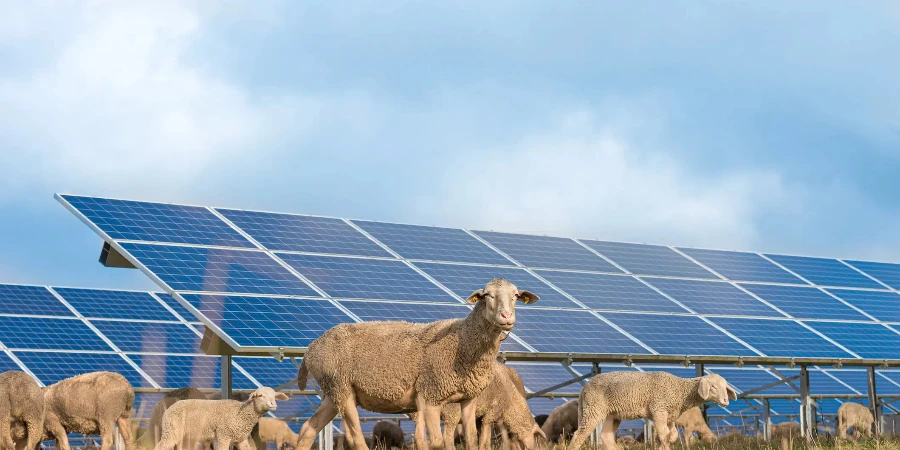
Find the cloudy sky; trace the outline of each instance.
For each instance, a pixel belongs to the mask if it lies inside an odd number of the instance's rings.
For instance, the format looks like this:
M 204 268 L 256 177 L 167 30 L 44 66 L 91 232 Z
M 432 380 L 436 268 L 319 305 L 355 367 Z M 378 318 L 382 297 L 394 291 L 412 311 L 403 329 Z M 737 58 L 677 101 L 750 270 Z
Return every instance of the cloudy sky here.
M 97 262 L 101 241 L 51 197 L 56 192 L 272 210 L 402 222 L 694 246 L 900 261 L 900 9 L 895 2 L 698 2 L 636 6 L 634 2 L 501 2 L 252 2 L 253 6 L 223 7 L 217 2 L 0 2 L 0 282 L 143 288 L 152 286 L 138 271 L 102 268 Z

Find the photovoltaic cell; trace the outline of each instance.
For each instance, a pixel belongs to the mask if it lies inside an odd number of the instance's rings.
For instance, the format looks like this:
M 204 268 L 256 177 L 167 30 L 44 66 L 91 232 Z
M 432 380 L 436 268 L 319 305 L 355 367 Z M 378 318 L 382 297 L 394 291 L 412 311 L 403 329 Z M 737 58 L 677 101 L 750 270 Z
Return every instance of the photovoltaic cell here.
M 536 272 L 542 277 L 592 309 L 638 311 L 671 312 L 686 312 L 686 310 L 631 276 L 542 270 Z
M 900 295 L 893 292 L 852 290 L 842 289 L 827 289 L 830 293 L 839 297 L 845 301 L 862 310 L 879 320 L 887 322 L 900 322 Z
M 372 299 L 438 301 L 458 303 L 459 302 L 436 285 L 401 261 L 393 260 L 380 260 L 292 254 L 278 254 L 279 257 L 321 289 L 331 296 L 339 298 L 359 298 Z
M 646 281 L 699 314 L 734 315 L 773 317 L 783 317 L 782 314 L 744 292 L 730 283 L 674 279 L 652 278 L 645 278 Z
M 545 414 L 548 415 L 552 412 L 552 410 L 564 404 L 569 399 L 555 398 L 554 399 L 540 397 L 536 397 L 526 401 L 532 414 L 537 415 Z
M 523 265 L 534 268 L 549 268 L 592 271 L 612 273 L 622 273 L 612 265 L 571 239 L 552 237 L 526 235 L 481 231 L 476 232 L 476 234 Z
M 49 385 L 70 377 L 86 373 L 98 371 L 108 371 L 122 374 L 134 387 L 143 386 L 145 382 L 142 376 L 124 359 L 120 355 L 111 353 L 83 353 L 14 351 L 14 353 L 44 385 Z
M 870 320 L 869 318 L 816 288 L 791 286 L 746 284 L 741 286 L 796 318 L 842 319 L 849 320 Z
M 237 247 L 255 247 L 250 242 L 207 209 L 200 207 L 144 202 L 63 195 L 64 199 L 111 238 L 117 240 L 128 240 Z
M 758 356 L 758 354 L 747 348 L 724 333 L 695 316 L 657 315 L 645 314 L 603 313 L 602 315 L 621 328 L 660 354 L 719 356 Z
M 13 370 L 19 371 L 23 370 L 12 360 L 9 355 L 5 352 L 0 351 L 0 373 Z
M 587 311 L 552 310 L 533 308 L 517 308 L 516 314 L 517 318 L 514 333 L 540 352 L 620 353 L 625 354 L 650 354 L 648 351 Z
M 305 347 L 325 331 L 335 325 L 353 320 L 327 300 L 288 298 L 270 298 L 246 296 L 233 296 L 190 294 L 184 294 L 181 296 L 241 346 L 250 347 L 262 346 L 271 347 Z
M 192 356 L 174 355 L 132 354 L 127 356 L 133 361 L 162 388 L 179 388 L 189 386 L 200 388 L 209 388 L 218 389 L 221 385 L 221 357 L 205 356 Z M 258 387 L 238 370 L 232 370 L 232 385 L 234 389 L 255 389 Z
M 830 377 L 822 370 L 809 368 L 810 388 L 811 395 L 851 395 L 856 392 Z M 784 369 L 778 368 L 779 372 L 783 375 L 787 377 L 795 376 L 800 374 L 800 369 Z M 800 380 L 798 379 L 793 381 L 798 388 L 800 385 Z
M 830 375 L 851 386 L 853 389 L 862 394 L 868 393 L 868 373 L 864 370 L 857 370 L 845 368 L 841 370 L 827 370 Z M 876 387 L 878 394 L 895 395 L 900 394 L 900 386 L 897 385 L 881 377 L 876 376 Z M 879 374 L 881 371 L 877 371 Z
M 118 291 L 110 290 L 63 288 L 54 288 L 54 290 L 82 315 L 89 318 L 103 318 L 145 320 L 177 320 L 177 318 L 147 292 Z
M 5 316 L 0 318 L 0 340 L 7 348 L 24 349 L 70 350 L 85 350 L 108 351 L 112 350 L 99 336 L 80 320 L 76 319 L 60 319 Z
M 900 289 L 900 264 L 879 262 L 853 261 L 846 261 L 846 262 L 869 275 L 894 289 Z
M 571 380 L 577 377 L 560 364 L 556 363 L 543 364 L 505 363 L 508 367 L 512 368 L 518 373 L 527 389 L 536 392 Z M 553 391 L 556 393 L 579 393 L 582 386 L 582 382 L 575 382 L 571 384 Z
M 275 250 L 370 256 L 392 257 L 389 253 L 341 219 L 226 209 L 216 209 L 220 213 L 262 245 L 270 250 Z
M 166 394 L 153 394 L 139 393 L 135 395 L 135 402 L 132 409 L 131 419 L 150 419 L 155 406 Z
M 776 357 L 795 357 L 800 354 L 806 357 L 839 358 L 852 358 L 853 356 L 837 347 L 816 334 L 795 322 L 786 320 L 725 318 L 711 317 L 710 320 L 745 342 L 762 352 L 767 356 Z
M 717 368 L 711 371 L 720 375 L 730 384 L 741 392 L 746 392 L 761 387 L 779 380 L 776 376 L 765 370 L 748 368 L 738 369 L 731 369 Z M 760 394 L 796 394 L 797 392 L 788 385 L 783 383 L 758 392 Z M 795 380 L 795 385 L 799 387 L 799 380 Z
M 155 322 L 94 320 L 90 322 L 123 352 L 146 352 L 200 354 L 199 346 L 201 337 L 194 333 L 189 326 L 182 323 L 163 323 Z
M 320 398 L 313 396 L 304 396 L 299 395 L 291 397 L 291 400 L 278 402 L 278 407 L 274 414 L 277 418 L 298 418 L 303 419 L 311 417 L 317 409 L 321 402 Z M 295 424 L 294 422 L 288 420 L 288 424 L 294 432 L 299 432 L 300 423 Z
M 883 359 L 900 359 L 900 335 L 879 324 L 827 322 L 818 322 L 808 321 L 807 324 L 857 354 L 864 358 Z
M 465 299 L 476 290 L 484 288 L 487 282 L 495 278 L 504 278 L 510 281 L 520 290 L 527 290 L 537 295 L 540 299 L 534 306 L 551 307 L 579 308 L 581 307 L 527 272 L 523 269 L 509 267 L 479 266 L 448 264 L 426 263 L 417 262 L 415 265 L 463 299 Z
M 298 368 L 290 359 L 286 358 L 280 362 L 273 358 L 269 357 L 257 358 L 259 357 L 235 357 L 233 361 L 264 386 L 275 388 L 293 380 L 292 385 L 289 389 L 296 389 L 297 385 L 295 380 L 298 373 Z M 316 384 L 314 378 L 310 377 L 307 383 L 307 389 L 315 389 Z M 300 362 L 300 358 L 296 361 Z
M 715 275 L 669 248 L 664 246 L 590 240 L 582 239 L 581 242 L 590 247 L 632 273 L 639 275 L 673 276 L 695 278 L 708 278 L 719 279 Z
M 764 282 L 796 284 L 807 284 L 798 278 L 755 253 L 687 248 L 679 248 L 679 250 L 730 280 L 741 281 Z
M 264 252 L 141 244 L 125 243 L 123 247 L 175 291 L 194 291 L 311 296 L 318 296 L 318 293 Z
M 766 256 L 813 283 L 822 286 L 842 287 L 883 288 L 880 284 L 863 275 L 835 259 L 779 255 L 767 254 Z
M 892 370 L 878 370 L 877 373 L 881 378 L 876 379 L 876 388 L 877 392 L 887 394 L 894 393 L 895 390 L 900 389 L 900 371 Z
M 8 285 L 0 284 L 0 314 L 16 314 L 39 315 L 66 316 L 74 316 L 74 314 L 48 290 L 44 287 L 38 286 Z
M 189 322 L 199 322 L 199 319 L 191 312 L 173 297 L 166 293 L 162 292 L 155 293 L 155 296 L 172 309 L 185 320 Z
M 504 265 L 513 265 L 510 261 L 461 229 L 457 229 L 361 221 L 353 222 L 404 258 L 438 261 L 477 263 Z

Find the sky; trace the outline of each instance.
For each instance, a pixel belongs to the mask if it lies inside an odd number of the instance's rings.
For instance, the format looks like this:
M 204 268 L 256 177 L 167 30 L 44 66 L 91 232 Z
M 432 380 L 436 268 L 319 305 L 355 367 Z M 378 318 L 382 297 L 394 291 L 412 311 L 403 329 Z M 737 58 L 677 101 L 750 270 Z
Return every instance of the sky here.
M 675 245 L 892 261 L 900 260 L 900 15 L 897 2 L 796 1 L 653 3 L 579 1 L 335 2 L 262 1 L 225 6 L 214 1 L 0 2 L 0 278 L 0 282 L 143 289 L 154 286 L 137 270 L 103 268 L 97 261 L 102 241 L 53 199 L 54 192 L 313 214 L 387 221 Z

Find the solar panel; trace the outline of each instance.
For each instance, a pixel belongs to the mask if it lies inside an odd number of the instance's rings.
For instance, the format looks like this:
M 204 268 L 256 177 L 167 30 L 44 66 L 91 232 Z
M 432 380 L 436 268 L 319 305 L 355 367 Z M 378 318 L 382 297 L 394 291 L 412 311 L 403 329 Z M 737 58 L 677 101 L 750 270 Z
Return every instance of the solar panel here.
M 45 352 L 15 351 L 14 353 L 37 378 L 46 386 L 80 374 L 98 371 L 109 371 L 121 374 L 135 387 L 142 386 L 146 383 L 143 377 L 120 355 L 111 353 L 95 353 Z
M 771 317 L 783 317 L 782 314 L 744 292 L 730 283 L 674 279 L 647 278 L 646 281 L 699 314 L 736 315 Z
M 404 258 L 422 260 L 456 262 L 506 265 L 513 265 L 510 261 L 461 229 L 457 229 L 363 221 L 353 221 L 360 227 Z
M 647 350 L 596 317 L 586 311 L 552 310 L 532 308 L 518 308 L 514 333 L 540 352 L 573 352 L 596 353 L 650 354 Z
M 726 379 L 728 383 L 735 387 L 741 392 L 745 392 L 770 384 L 780 379 L 767 370 L 748 368 L 737 369 L 719 368 L 714 368 L 711 371 L 720 375 Z M 798 393 L 787 384 L 783 383 L 758 392 L 759 395 L 794 394 Z M 799 387 L 799 380 L 795 380 L 794 385 Z
M 263 385 L 274 388 L 296 379 L 298 372 L 298 368 L 290 359 L 286 358 L 280 362 L 273 358 L 269 357 L 262 358 L 252 357 L 234 357 L 233 362 L 238 365 L 251 376 Z M 307 385 L 307 389 L 314 389 L 315 381 L 311 376 Z M 293 389 L 297 389 L 297 384 L 295 380 L 288 388 Z
M 876 390 L 880 393 L 891 394 L 894 389 L 892 386 L 900 385 L 900 371 L 892 370 L 880 370 L 876 373 L 882 378 L 876 379 Z M 882 389 L 888 389 L 883 392 Z
M 526 267 L 543 268 L 549 268 L 592 271 L 614 273 L 622 273 L 617 268 L 571 239 L 541 236 L 509 234 L 496 232 L 478 231 L 476 234 Z
M 679 248 L 679 250 L 728 279 L 738 281 L 764 282 L 796 284 L 807 284 L 798 278 L 755 253 L 687 248 Z
M 560 364 L 556 363 L 538 363 L 534 364 L 522 363 L 506 363 L 507 366 L 515 370 L 523 380 L 523 383 L 530 391 L 535 392 L 566 382 L 567 382 L 577 377 Z M 579 393 L 582 386 L 582 382 L 575 382 L 567 386 L 554 390 L 553 393 Z
M 253 244 L 206 208 L 190 206 L 63 195 L 62 198 L 104 232 L 112 239 L 187 244 L 210 245 L 253 248 Z
M 89 318 L 104 318 L 142 320 L 177 320 L 177 318 L 147 292 L 120 291 L 93 289 L 61 288 L 53 289 L 82 315 Z
M 7 285 L 0 284 L 0 314 L 19 314 L 34 315 L 36 314 L 58 316 L 74 316 L 74 314 L 47 289 L 41 286 Z
M 327 300 L 291 298 L 186 294 L 182 294 L 183 298 L 196 308 L 215 325 L 230 336 L 239 346 L 254 347 L 262 346 L 273 347 L 305 347 L 325 331 L 335 325 L 352 321 L 350 317 L 341 311 Z
M 265 253 L 258 251 L 240 251 L 236 250 L 125 243 L 123 247 L 175 291 L 193 291 L 272 294 L 310 296 L 317 296 L 319 294 Z
M 309 418 L 317 409 L 321 402 L 319 398 L 314 396 L 298 396 L 293 397 L 287 401 L 277 402 L 278 407 L 274 414 L 277 418 Z M 288 422 L 295 433 L 299 431 L 299 423 L 295 426 L 293 422 Z
M 809 368 L 810 392 L 813 395 L 854 395 L 854 391 L 829 376 L 824 371 L 817 369 Z M 798 375 L 801 371 L 798 369 L 778 369 L 782 374 L 787 377 Z M 796 379 L 794 384 L 800 387 L 800 380 Z
M 800 355 L 807 357 L 836 358 L 853 358 L 853 356 L 830 343 L 826 340 L 793 321 L 784 320 L 727 318 L 711 317 L 710 320 L 735 336 L 768 356 L 777 357 L 789 357 Z
M 5 352 L 0 350 L 0 373 L 13 370 L 20 371 L 23 369 Z
M 534 306 L 549 307 L 580 308 L 580 306 L 570 300 L 523 269 L 518 268 L 506 267 L 428 263 L 416 262 L 416 266 L 463 299 L 472 294 L 475 290 L 484 288 L 487 281 L 497 278 L 504 278 L 512 282 L 518 289 L 531 291 L 541 298 Z
M 436 285 L 401 261 L 393 260 L 380 260 L 293 254 L 278 254 L 279 257 L 329 295 L 333 297 L 397 300 L 441 301 L 458 303 L 459 302 Z
M 830 375 L 837 378 L 841 381 L 850 386 L 859 393 L 864 394 L 868 393 L 868 375 L 865 370 L 861 370 L 845 368 L 841 370 L 826 370 Z M 876 376 L 876 390 L 879 395 L 896 395 L 900 394 L 900 386 L 890 381 L 879 376 Z
M 77 319 L 47 318 L 8 316 L 0 316 L 0 340 L 6 347 L 14 349 L 80 350 L 111 351 L 111 347 L 105 342 L 81 320 Z
M 132 409 L 131 419 L 150 419 L 155 405 L 163 398 L 165 394 L 153 394 L 139 393 L 135 395 L 135 402 Z
M 724 333 L 695 316 L 641 314 L 621 313 L 603 313 L 603 316 L 660 354 L 689 355 L 734 356 L 758 356 L 758 354 L 747 348 Z
M 698 278 L 708 278 L 719 279 L 715 275 L 669 248 L 664 246 L 601 241 L 583 239 L 580 241 L 634 274 Z
M 742 286 L 746 289 L 794 317 L 799 318 L 837 319 L 852 320 L 870 320 L 869 318 L 836 299 L 813 287 L 808 287 L 748 284 Z
M 881 285 L 840 262 L 834 259 L 766 254 L 766 256 L 790 270 L 815 284 L 823 286 L 871 288 L 884 288 Z
M 145 354 L 129 354 L 129 358 L 133 361 L 163 389 L 173 389 L 191 386 L 198 386 L 208 388 L 219 388 L 221 379 L 221 361 L 220 357 L 201 356 Z M 234 389 L 254 389 L 258 387 L 238 370 L 232 369 L 232 385 Z
M 848 303 L 864 311 L 879 320 L 889 322 L 900 322 L 900 295 L 893 292 L 871 291 L 840 289 L 827 289 L 830 293 L 839 297 Z
M 686 312 L 686 310 L 631 276 L 541 270 L 535 272 L 591 309 L 637 311 L 670 312 Z
M 156 292 L 155 296 L 172 309 L 183 319 L 189 322 L 199 322 L 198 318 L 173 297 L 166 293 Z
M 882 325 L 876 324 L 829 322 L 811 322 L 807 322 L 807 324 L 850 350 L 864 358 L 891 359 L 900 358 L 900 335 Z
M 853 260 L 849 260 L 844 262 L 846 262 L 881 282 L 894 289 L 900 289 L 900 264 L 893 263 L 873 262 Z
M 552 399 L 548 398 L 537 397 L 527 400 L 527 403 L 532 414 L 536 416 L 543 414 L 549 415 L 553 409 L 562 405 L 569 399 L 556 398 Z
M 125 321 L 91 320 L 92 324 L 122 351 L 127 352 L 149 352 L 194 354 L 198 352 L 200 342 L 200 338 L 189 326 L 182 323 L 172 323 Z

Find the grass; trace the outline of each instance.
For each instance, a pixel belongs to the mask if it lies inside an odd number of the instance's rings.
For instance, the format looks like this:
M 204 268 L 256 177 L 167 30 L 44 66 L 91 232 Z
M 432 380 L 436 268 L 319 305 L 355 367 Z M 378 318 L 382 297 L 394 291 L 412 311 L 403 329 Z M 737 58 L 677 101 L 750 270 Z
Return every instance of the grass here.
M 831 437 L 821 438 L 809 443 L 801 439 L 793 439 L 782 442 L 776 441 L 767 442 L 761 439 L 742 435 L 732 434 L 720 438 L 715 442 L 695 442 L 687 447 L 680 442 L 671 445 L 671 450 L 900 450 L 900 437 L 896 438 L 863 439 L 847 441 L 837 440 Z M 658 446 L 645 443 L 635 443 L 627 445 L 618 444 L 619 450 L 655 450 Z M 559 444 L 547 450 L 565 450 L 565 445 Z M 581 450 L 595 450 L 594 446 L 586 444 Z

